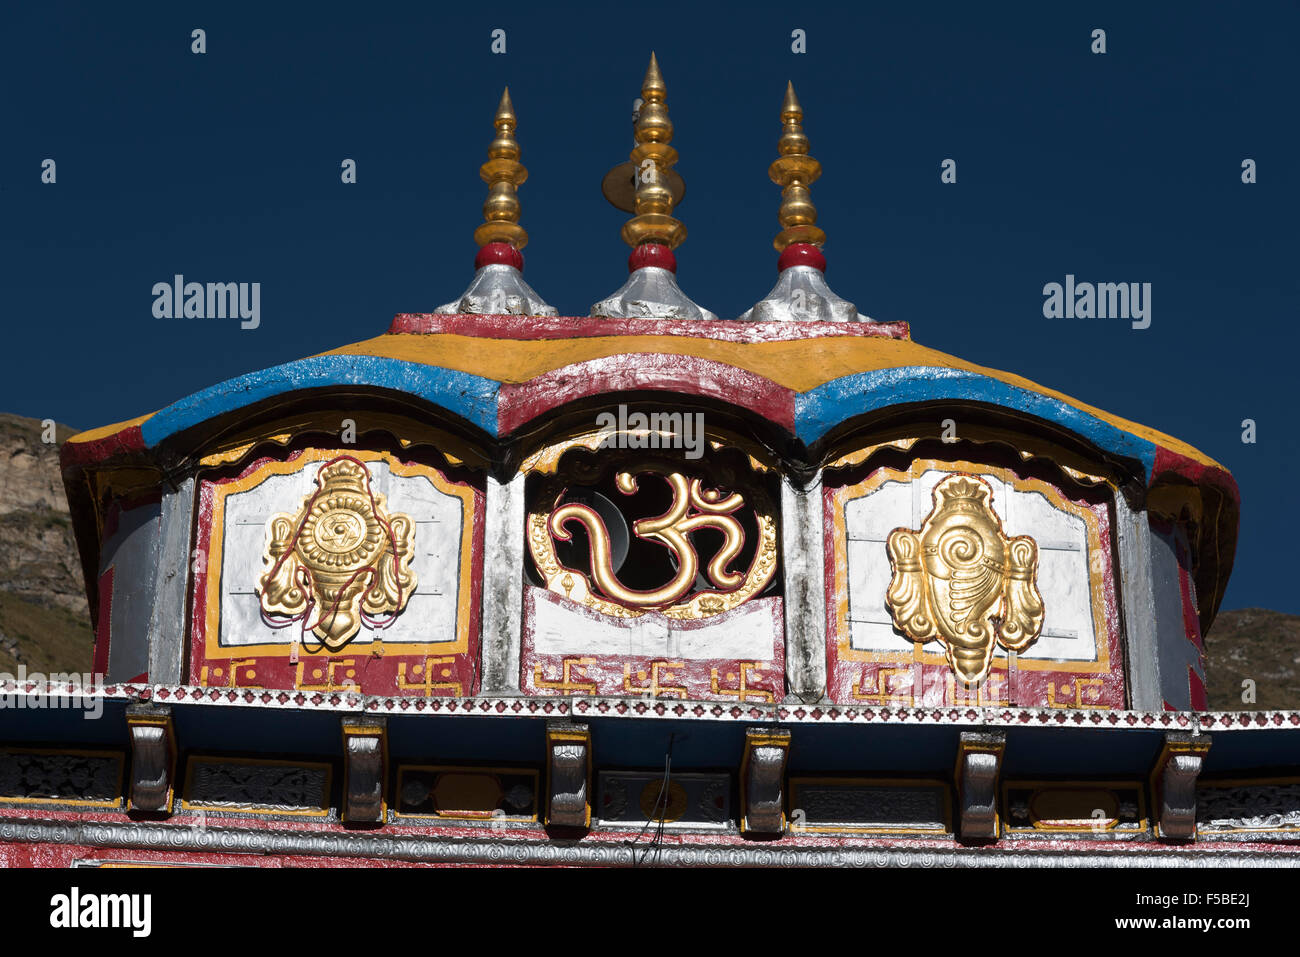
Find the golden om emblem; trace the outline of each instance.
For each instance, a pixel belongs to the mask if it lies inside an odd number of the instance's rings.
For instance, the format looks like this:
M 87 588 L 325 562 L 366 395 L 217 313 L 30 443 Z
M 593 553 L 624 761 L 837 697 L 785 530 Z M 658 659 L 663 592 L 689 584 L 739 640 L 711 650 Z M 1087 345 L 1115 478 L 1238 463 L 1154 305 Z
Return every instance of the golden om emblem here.
M 589 505 L 578 503 L 557 503 L 549 513 L 536 511 L 530 515 L 529 543 L 535 563 L 552 591 L 607 614 L 633 618 L 653 609 L 673 618 L 689 619 L 706 618 L 734 608 L 767 586 L 776 571 L 776 527 L 770 511 L 755 509 L 760 541 L 747 574 L 728 568 L 746 546 L 745 530 L 734 514 L 746 505 L 745 497 L 737 491 L 727 495 L 679 472 L 651 473 L 667 482 L 673 495 L 669 508 L 661 515 L 640 519 L 632 525 L 636 537 L 659 544 L 671 551 L 677 570 L 671 581 L 657 588 L 637 591 L 622 584 L 614 570 L 611 538 L 602 516 Z M 553 543 L 570 541 L 574 524 L 584 527 L 590 547 L 590 576 L 559 563 Z M 689 535 L 707 527 L 722 534 L 723 543 L 704 568 L 712 588 L 690 595 L 700 571 L 700 558 Z M 621 471 L 615 475 L 615 487 L 626 496 L 638 492 L 638 475 Z
M 966 684 L 982 682 L 991 668 L 995 644 L 1017 653 L 1030 645 L 1041 633 L 1044 613 L 1042 598 L 1036 585 L 1038 548 L 1028 535 L 1009 539 L 1003 533 L 1001 521 L 991 506 L 992 488 L 976 476 L 952 475 L 940 482 L 934 490 L 933 507 L 919 532 L 900 527 L 891 532 L 886 543 L 894 573 L 885 598 L 897 627 L 915 642 L 938 639 L 945 644 L 948 663 Z
M 304 635 L 309 629 L 333 652 L 356 636 L 363 622 L 375 629 L 387 627 L 404 608 L 416 585 L 416 575 L 410 566 L 413 556 L 414 523 L 407 515 L 387 515 L 385 496 L 371 489 L 371 475 L 363 462 L 350 456 L 340 456 L 323 464 L 316 476 L 317 489 L 305 499 L 296 514 L 275 514 L 268 522 L 268 540 L 262 561 L 270 569 L 261 577 L 258 588 L 263 616 L 288 616 L 286 622 L 266 621 L 277 628 L 300 621 Z M 309 621 L 315 609 L 319 611 L 315 623 Z

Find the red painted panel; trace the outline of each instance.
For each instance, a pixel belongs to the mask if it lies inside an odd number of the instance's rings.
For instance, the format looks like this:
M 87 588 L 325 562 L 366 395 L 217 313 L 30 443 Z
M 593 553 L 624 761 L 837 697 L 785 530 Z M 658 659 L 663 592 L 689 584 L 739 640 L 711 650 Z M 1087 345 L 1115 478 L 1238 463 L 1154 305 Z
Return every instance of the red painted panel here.
M 115 568 L 111 567 L 99 577 L 97 587 L 98 601 L 95 642 L 92 671 L 96 675 L 107 675 L 111 634 L 111 612 L 113 583 Z
M 209 657 L 207 609 L 211 570 L 206 564 L 195 571 L 191 602 L 189 684 L 211 687 L 299 690 L 325 696 L 351 691 L 380 696 L 441 697 L 468 697 L 478 691 L 482 595 L 485 497 L 481 489 L 474 488 L 474 507 L 465 520 L 472 522 L 468 646 L 464 653 L 435 653 L 401 654 L 398 645 L 346 647 L 336 653 L 315 652 L 315 638 L 301 644 L 298 663 L 291 662 L 287 647 L 272 654 L 253 654 L 243 657 Z M 203 480 L 200 484 L 195 548 L 205 557 L 211 553 L 214 518 L 215 482 Z M 250 464 L 239 476 L 221 481 L 232 481 L 246 476 L 271 459 L 265 457 Z
M 1202 673 L 1206 667 L 1204 643 L 1201 631 L 1199 611 L 1196 606 L 1195 586 L 1189 571 L 1191 557 L 1183 534 L 1179 533 L 1175 535 L 1179 567 L 1179 581 L 1185 632 L 1189 641 L 1193 644 Z M 1189 667 L 1189 683 L 1190 705 L 1193 710 L 1208 710 L 1208 699 L 1204 681 L 1196 674 L 1196 669 Z

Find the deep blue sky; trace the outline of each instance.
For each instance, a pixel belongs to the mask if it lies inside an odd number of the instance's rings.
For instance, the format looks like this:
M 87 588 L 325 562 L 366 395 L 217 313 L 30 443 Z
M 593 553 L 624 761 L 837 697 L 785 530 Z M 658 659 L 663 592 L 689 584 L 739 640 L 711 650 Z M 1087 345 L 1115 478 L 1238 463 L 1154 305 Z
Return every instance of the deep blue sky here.
M 1298 536 L 1295 329 L 1300 318 L 1296 106 L 1300 12 L 1295 4 L 820 4 L 483 4 L 312 4 L 284 11 L 267 4 L 7 4 L 1 25 L 0 279 L 7 341 L 0 409 L 86 428 L 137 416 L 222 379 L 382 333 L 396 311 L 426 311 L 459 295 L 470 278 L 484 188 L 478 177 L 502 85 L 510 84 L 529 181 L 521 190 L 529 282 L 564 315 L 582 315 L 626 278 L 621 214 L 600 197 L 599 180 L 630 149 L 630 111 L 652 47 L 659 55 L 688 194 L 679 212 L 691 235 L 678 254 L 686 293 L 724 318 L 740 314 L 772 286 L 778 191 L 768 180 L 785 81 L 794 79 L 823 177 L 813 188 L 835 290 L 874 318 L 910 321 L 916 341 L 982 364 L 1015 372 L 1190 442 L 1230 467 L 1242 489 L 1244 522 L 1226 608 L 1260 605 L 1300 613 L 1291 551 Z M 236 320 L 155 320 L 150 287 L 179 272 L 196 281 L 261 281 L 262 327 L 242 332 Z M 1124 320 L 1044 320 L 1042 286 L 1070 272 L 1081 280 L 1152 282 L 1153 326 L 1137 332 Z M 342 158 L 358 160 L 358 184 L 340 184 Z M 490 31 L 507 29 L 507 55 L 490 54 Z M 958 184 L 940 184 L 940 162 L 958 160 Z M 57 185 L 40 184 L 40 162 L 57 160 Z M 1258 184 L 1240 183 L 1244 157 L 1258 161 Z M 207 54 L 190 53 L 192 28 L 207 30 Z M 1106 29 L 1108 53 L 1092 55 L 1090 32 Z M 791 29 L 807 31 L 807 54 L 790 52 Z M 1243 445 L 1240 422 L 1257 420 L 1258 444 Z

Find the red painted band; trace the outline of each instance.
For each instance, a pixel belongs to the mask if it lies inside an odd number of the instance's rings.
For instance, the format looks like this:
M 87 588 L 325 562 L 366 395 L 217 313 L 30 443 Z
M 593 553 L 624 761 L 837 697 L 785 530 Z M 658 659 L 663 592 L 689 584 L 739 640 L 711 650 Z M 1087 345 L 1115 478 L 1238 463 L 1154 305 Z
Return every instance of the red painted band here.
M 131 425 L 121 431 L 88 442 L 68 442 L 64 444 L 60 454 L 60 464 L 62 469 L 102 462 L 118 455 L 144 451 L 146 448 L 139 425 Z
M 628 264 L 629 272 L 648 266 L 654 266 L 666 269 L 675 274 L 677 270 L 677 264 L 674 254 L 668 246 L 657 243 L 645 243 L 634 248 L 629 257 Z
M 97 590 L 98 598 L 98 606 L 95 613 L 95 635 L 92 670 L 95 675 L 108 676 L 109 652 L 111 637 L 111 615 L 115 566 L 111 566 L 99 577 Z
M 786 247 L 778 261 L 778 272 L 783 271 L 787 268 L 798 265 L 807 265 L 812 266 L 824 273 L 826 268 L 826 261 L 824 255 L 817 246 L 806 243 L 793 243 Z
M 503 242 L 493 242 L 481 247 L 475 258 L 475 270 L 490 264 L 503 264 L 512 266 L 522 272 L 524 264 L 522 254 L 511 244 Z
M 744 323 L 733 320 L 620 319 L 583 317 L 531 317 L 523 324 L 514 316 L 408 314 L 395 315 L 388 331 L 388 335 L 431 335 L 450 334 L 488 339 L 547 340 L 618 336 L 683 336 L 741 343 L 751 343 L 851 337 L 911 339 L 907 322 L 871 323 L 813 322 L 790 323 L 786 322 Z
M 712 398 L 744 407 L 793 434 L 794 430 L 794 392 L 752 372 L 712 360 L 675 354 L 635 353 L 594 359 L 569 365 L 518 384 L 503 384 L 498 395 L 498 427 L 501 435 L 509 434 L 524 424 L 556 408 L 589 396 L 638 390 L 648 390 Z
M 1231 474 L 1222 469 L 1200 463 L 1182 454 L 1157 444 L 1155 458 L 1148 482 L 1148 487 L 1153 487 L 1160 481 L 1171 475 L 1198 486 L 1212 485 L 1220 489 L 1235 506 L 1240 507 L 1240 495 L 1238 487 Z

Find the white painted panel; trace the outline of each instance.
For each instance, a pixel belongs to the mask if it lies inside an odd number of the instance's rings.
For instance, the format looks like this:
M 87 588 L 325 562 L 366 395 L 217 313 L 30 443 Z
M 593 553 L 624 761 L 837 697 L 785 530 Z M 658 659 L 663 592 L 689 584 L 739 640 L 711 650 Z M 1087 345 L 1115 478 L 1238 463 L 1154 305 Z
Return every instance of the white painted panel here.
M 384 461 L 367 462 L 375 492 L 386 495 L 386 512 L 407 514 L 415 523 L 413 567 L 418 585 L 392 626 L 375 633 L 364 624 L 352 644 L 369 645 L 378 636 L 385 644 L 455 642 L 457 635 L 457 603 L 460 574 L 463 504 L 459 498 L 442 492 L 427 477 L 393 475 Z M 221 578 L 221 645 L 231 647 L 271 643 L 289 644 L 302 630 L 297 624 L 279 630 L 264 624 L 255 588 L 266 568 L 261 561 L 269 533 L 268 520 L 276 513 L 297 514 L 305 498 L 316 489 L 315 478 L 321 463 L 314 463 L 294 474 L 271 476 L 252 489 L 226 496 Z
M 663 657 L 694 660 L 713 659 L 770 660 L 774 659 L 778 631 L 770 609 L 764 602 L 746 605 L 717 622 L 687 629 L 670 619 L 651 614 L 619 622 L 593 617 L 570 605 L 559 604 L 540 594 L 535 603 L 533 626 L 533 649 L 535 653 L 549 655 L 623 655 Z
M 885 542 L 893 529 L 903 525 L 912 526 L 908 514 L 912 508 L 912 490 L 907 484 L 896 482 L 888 482 L 868 497 L 855 499 L 846 505 L 846 526 L 849 538 Z
M 1091 603 L 1087 527 L 1082 518 L 1059 509 L 1039 492 L 1020 491 L 993 475 L 980 476 L 994 489 L 993 505 L 1009 538 L 1029 534 L 1039 545 L 1038 585 L 1045 607 L 1043 634 L 1020 658 L 1086 661 L 1095 660 L 1097 644 Z M 933 489 L 951 473 L 930 469 L 910 483 L 889 480 L 872 494 L 850 501 L 844 511 L 848 541 L 846 557 L 848 575 L 850 647 L 866 651 L 903 651 L 911 644 L 893 630 L 884 598 L 892 575 L 885 540 L 891 530 L 903 526 L 918 530 L 933 507 Z M 995 657 L 1006 658 L 1005 652 L 999 648 Z

